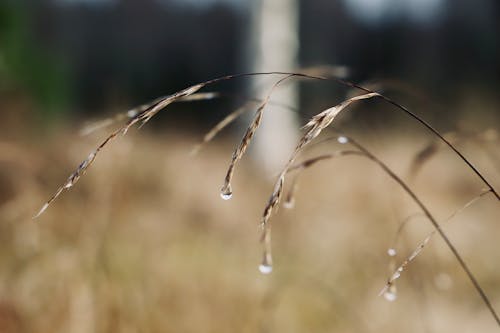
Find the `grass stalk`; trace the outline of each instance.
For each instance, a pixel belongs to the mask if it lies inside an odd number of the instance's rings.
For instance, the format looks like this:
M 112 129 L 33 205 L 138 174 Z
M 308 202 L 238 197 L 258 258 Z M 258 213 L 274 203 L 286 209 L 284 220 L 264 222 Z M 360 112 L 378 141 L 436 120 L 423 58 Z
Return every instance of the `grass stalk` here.
M 392 290 L 390 288 L 395 288 L 393 283 L 400 275 L 406 266 L 416 257 L 431 238 L 433 234 L 437 232 L 454 255 L 460 266 L 465 273 L 499 327 L 500 327 L 500 319 L 483 289 L 474 275 L 444 231 L 439 223 L 412 189 L 381 160 L 378 158 L 362 145 L 353 139 L 345 136 L 342 136 L 353 146 L 359 150 L 358 153 L 350 153 L 345 155 L 354 155 L 366 157 L 377 165 L 406 192 L 417 205 L 433 226 L 434 230 L 403 263 L 389 279 L 381 293 Z M 290 169 L 290 170 L 303 168 L 304 165 L 312 165 L 317 162 L 341 155 L 337 154 L 330 154 L 308 160 Z M 491 189 L 487 189 L 467 203 L 460 209 L 452 214 L 448 219 L 452 218 L 457 214 L 485 195 L 491 192 Z

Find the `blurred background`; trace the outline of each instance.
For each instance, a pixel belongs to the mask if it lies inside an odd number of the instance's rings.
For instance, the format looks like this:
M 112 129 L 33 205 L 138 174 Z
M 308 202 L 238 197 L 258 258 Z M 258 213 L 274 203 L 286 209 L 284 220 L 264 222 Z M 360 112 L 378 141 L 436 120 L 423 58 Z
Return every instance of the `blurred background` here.
M 401 263 L 433 228 L 424 218 L 413 218 L 393 244 L 400 223 L 419 209 L 389 178 L 368 161 L 353 156 L 322 163 L 301 175 L 294 209 L 279 211 L 273 219 L 275 268 L 271 275 L 262 276 L 256 268 L 262 257 L 257 226 L 277 172 L 293 148 L 303 125 L 311 116 L 359 92 L 332 81 L 288 80 L 275 89 L 249 153 L 238 165 L 233 185 L 234 197 L 225 203 L 218 195 L 230 159 L 257 105 L 194 157 L 188 154 L 212 126 L 251 98 L 263 99 L 281 75 L 233 79 L 203 89 L 220 93 L 219 99 L 172 104 L 139 131 L 134 130 L 107 146 L 86 175 L 35 221 L 31 218 L 72 171 L 118 124 L 81 135 L 87 125 L 202 81 L 229 74 L 260 71 L 300 71 L 340 77 L 381 92 L 413 110 L 450 138 L 496 188 L 500 188 L 499 120 L 500 84 L 499 5 L 496 0 L 315 0 L 311 1 L 171 0 L 3 0 L 0 9 L 0 332 L 381 332 L 494 332 L 498 328 L 444 243 L 436 236 L 398 280 L 398 298 L 392 303 L 378 296 L 395 263 Z M 387 103 L 376 100 L 357 103 L 336 119 L 336 127 L 354 137 L 383 160 L 412 187 L 441 222 L 481 192 L 485 186 L 451 151 L 435 144 L 431 156 L 415 168 L 415 156 L 436 140 L 429 132 Z M 500 309 L 499 202 L 489 193 L 446 223 L 445 229 L 487 292 L 495 309 Z M 342 148 L 334 139 L 308 149 L 303 159 Z M 391 259 L 386 250 L 394 246 L 398 253 Z

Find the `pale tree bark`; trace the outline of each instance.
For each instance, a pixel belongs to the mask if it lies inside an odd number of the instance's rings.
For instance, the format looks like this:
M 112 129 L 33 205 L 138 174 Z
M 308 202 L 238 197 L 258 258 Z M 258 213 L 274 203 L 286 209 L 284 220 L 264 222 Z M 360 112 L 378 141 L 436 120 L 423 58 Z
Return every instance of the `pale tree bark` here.
M 298 0 L 262 0 L 253 2 L 251 52 L 253 56 L 250 60 L 252 71 L 291 71 L 296 70 L 299 44 L 298 37 Z M 267 105 L 261 126 L 255 138 L 253 153 L 259 164 L 268 172 L 275 172 L 281 168 L 292 151 L 298 136 L 298 114 L 277 106 Z M 293 78 L 284 83 L 275 90 L 271 100 L 296 107 L 298 103 L 298 87 Z M 280 78 L 276 76 L 272 78 L 255 78 L 252 83 L 252 95 L 265 96 L 273 82 Z

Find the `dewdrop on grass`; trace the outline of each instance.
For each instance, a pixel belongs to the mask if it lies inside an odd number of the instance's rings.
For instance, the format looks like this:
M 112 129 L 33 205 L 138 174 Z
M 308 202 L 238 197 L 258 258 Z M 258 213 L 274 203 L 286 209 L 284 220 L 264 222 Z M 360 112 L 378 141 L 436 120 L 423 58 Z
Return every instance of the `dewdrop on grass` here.
M 339 136 L 337 139 L 337 141 L 341 144 L 345 144 L 349 142 L 347 141 L 349 141 L 347 137 L 343 136 Z
M 391 281 L 393 281 L 399 278 L 400 278 L 401 274 L 402 270 L 403 272 L 403 267 L 399 267 L 394 273 L 391 278 Z
M 260 264 L 259 266 L 259 270 L 262 274 L 266 275 L 271 273 L 273 269 L 272 265 L 266 264 Z
M 387 254 L 392 257 L 396 256 L 397 252 L 396 249 L 392 248 L 390 248 L 387 250 Z
M 384 297 L 387 301 L 392 302 L 396 300 L 397 298 L 397 290 L 395 286 L 396 285 L 392 285 L 387 288 L 387 289 L 383 294 Z
M 226 186 L 224 186 L 221 190 L 221 191 L 220 195 L 223 200 L 228 200 L 232 198 L 232 190 L 230 185 Z
M 261 263 L 258 268 L 261 274 L 267 275 L 271 273 L 273 269 L 272 262 L 272 258 L 270 252 L 269 252 L 266 250 L 264 254 L 263 259 Z

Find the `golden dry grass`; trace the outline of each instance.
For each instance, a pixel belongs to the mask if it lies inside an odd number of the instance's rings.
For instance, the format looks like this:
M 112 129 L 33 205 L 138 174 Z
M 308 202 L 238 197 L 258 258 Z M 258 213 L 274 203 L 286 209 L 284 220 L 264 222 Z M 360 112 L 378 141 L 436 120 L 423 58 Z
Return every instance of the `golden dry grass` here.
M 398 281 L 398 299 L 392 303 L 377 295 L 391 273 L 387 252 L 400 221 L 419 210 L 392 181 L 374 165 L 355 156 L 319 163 L 301 176 L 294 210 L 281 209 L 273 220 L 274 273 L 266 277 L 257 271 L 261 256 L 258 228 L 263 207 L 272 190 L 272 175 L 264 175 L 245 158 L 233 182 L 234 197 L 229 201 L 220 200 L 219 191 L 236 142 L 214 143 L 196 157 L 188 155 L 197 138 L 183 134 L 155 135 L 143 131 L 117 141 L 106 149 L 78 185 L 59 199 L 35 222 L 31 218 L 40 206 L 99 140 L 100 134 L 82 139 L 66 133 L 36 142 L 6 139 L 0 145 L 0 332 L 458 332 L 494 332 L 497 326 L 441 239 L 434 238 Z M 488 195 L 443 226 L 482 284 L 496 309 L 500 309 L 499 224 L 500 208 L 495 198 Z M 413 183 L 414 188 L 439 220 L 443 219 L 480 192 L 483 186 L 452 153 L 443 152 L 429 160 Z M 403 176 L 408 172 L 411 158 L 422 146 L 403 138 L 379 143 L 384 160 Z M 400 263 L 433 228 L 425 219 L 417 219 L 405 228 L 397 258 Z M 492 161 L 480 149 L 467 149 L 466 153 L 497 186 L 499 179 Z

